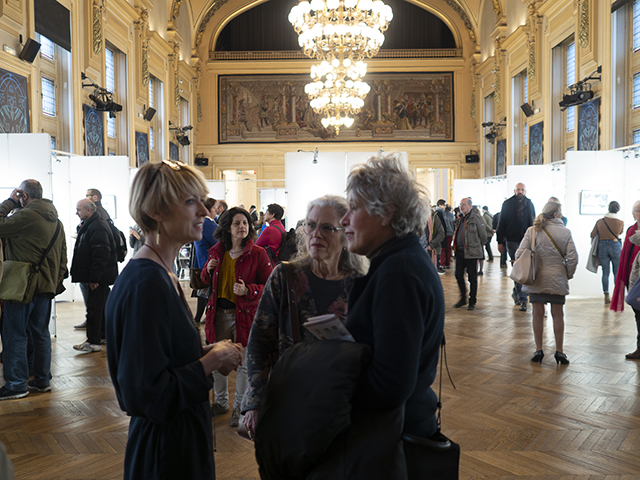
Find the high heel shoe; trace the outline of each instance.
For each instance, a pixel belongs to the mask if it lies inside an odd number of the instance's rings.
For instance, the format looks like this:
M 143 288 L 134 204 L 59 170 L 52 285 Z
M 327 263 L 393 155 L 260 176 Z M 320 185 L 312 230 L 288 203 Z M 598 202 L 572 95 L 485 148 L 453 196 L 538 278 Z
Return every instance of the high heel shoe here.
M 544 357 L 544 352 L 541 350 L 537 351 L 536 351 L 531 359 L 531 362 L 538 363 L 540 363 L 541 364 Z
M 560 364 L 565 365 L 569 364 L 570 362 L 566 355 L 566 354 L 556 351 L 554 357 L 558 365 Z

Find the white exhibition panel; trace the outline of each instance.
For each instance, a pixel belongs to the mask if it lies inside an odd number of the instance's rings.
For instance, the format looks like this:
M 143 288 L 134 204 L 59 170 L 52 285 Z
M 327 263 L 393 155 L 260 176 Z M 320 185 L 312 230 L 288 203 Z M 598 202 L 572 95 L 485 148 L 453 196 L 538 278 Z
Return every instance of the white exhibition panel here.
M 288 226 L 295 226 L 300 219 L 304 219 L 308 203 L 317 198 L 329 194 L 344 196 L 346 177 L 345 172 L 346 157 L 344 152 L 319 152 L 318 157 L 318 162 L 313 164 L 313 155 L 307 152 L 290 152 L 285 154 L 285 185 L 287 197 L 287 210 L 285 214 Z
M 561 204 L 565 205 L 565 193 L 566 195 L 565 178 L 566 174 L 564 165 L 556 165 L 547 164 L 543 165 L 527 165 L 509 166 L 507 169 L 507 186 L 510 193 L 509 197 L 514 194 L 516 184 L 523 183 L 526 188 L 526 195 L 534 204 L 536 215 L 540 213 L 548 201 L 550 197 L 557 197 Z
M 458 207 L 462 198 L 471 197 L 473 204 L 480 209 L 484 206 L 488 206 L 490 214 L 495 214 L 501 210 L 502 204 L 506 198 L 510 197 L 513 193 L 509 191 L 508 185 L 506 179 L 492 179 L 488 180 L 482 179 L 455 179 L 453 185 L 453 203 L 452 207 Z
M 209 192 L 208 196 L 217 200 L 220 199 L 224 200 L 226 197 L 226 188 L 224 180 L 206 180 L 206 184 Z
M 263 188 L 259 190 L 260 206 L 260 211 L 266 212 L 267 206 L 274 203 L 283 207 L 286 214 L 287 208 L 287 199 L 286 195 L 285 188 Z
M 38 180 L 43 186 L 43 198 L 51 198 L 52 192 L 50 169 L 51 161 L 51 140 L 49 134 L 0 134 L 0 173 L 0 190 L 2 190 L 2 201 L 6 199 L 14 188 L 18 187 L 23 180 L 30 179 Z

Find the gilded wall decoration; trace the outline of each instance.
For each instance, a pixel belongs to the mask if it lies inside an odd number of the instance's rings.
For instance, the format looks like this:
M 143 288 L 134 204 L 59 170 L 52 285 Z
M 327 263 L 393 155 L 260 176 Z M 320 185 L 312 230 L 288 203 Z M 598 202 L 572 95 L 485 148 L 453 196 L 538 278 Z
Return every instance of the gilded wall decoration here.
M 174 20 L 178 18 L 180 13 L 180 8 L 183 0 L 174 0 L 173 7 L 171 13 L 171 20 Z
M 149 13 L 147 9 L 142 9 L 140 15 L 140 20 L 135 23 L 139 31 L 141 46 L 141 75 L 143 87 L 148 87 L 150 75 L 149 70 L 148 56 L 149 44 L 149 34 L 150 30 L 149 25 Z
M 94 1 L 93 8 L 92 37 L 93 54 L 99 55 L 102 51 L 103 38 L 102 31 L 102 25 L 101 12 L 102 8 L 96 3 Z
M 475 32 L 469 18 L 464 10 L 458 3 L 456 0 L 445 0 L 446 4 L 454 10 L 460 17 L 463 21 L 464 25 L 468 32 L 471 40 L 474 44 L 476 41 L 476 37 Z
M 578 106 L 578 146 L 577 150 L 588 150 L 595 151 L 599 150 L 599 117 L 600 99 L 599 97 L 592 100 L 591 102 Z
M 196 38 L 195 47 L 197 48 L 201 45 L 202 39 L 208 23 L 216 12 L 225 4 L 229 1 L 227 0 L 216 0 L 213 4 L 209 9 L 207 13 L 203 18 L 196 32 Z
M 501 16 L 501 8 L 499 0 L 493 0 L 493 6 L 494 12 L 497 16 Z
M 580 12 L 579 35 L 579 40 L 581 48 L 587 48 L 589 44 L 589 21 L 590 23 L 589 14 L 589 0 L 582 0 L 581 8 Z
M 506 139 L 496 141 L 496 175 L 500 176 L 506 174 Z
M 0 68 L 0 133 L 30 133 L 28 82 L 26 77 L 16 74 Z
M 304 87 L 309 80 L 307 74 L 293 75 L 269 75 L 219 76 L 219 143 L 258 143 L 316 141 L 320 139 L 330 141 L 369 141 L 373 138 L 391 141 L 454 141 L 453 72 L 398 74 L 384 73 L 368 74 L 366 78 L 371 87 L 360 114 L 356 115 L 354 125 L 349 128 L 342 128 L 338 136 L 332 126 L 325 130 L 321 123 L 322 117 L 311 109 Z
M 173 52 L 171 55 L 171 60 L 173 69 L 174 83 L 174 105 L 177 109 L 180 105 L 180 95 L 179 72 L 179 43 L 173 43 Z
M 536 81 L 536 41 L 538 24 L 537 26 L 538 18 L 536 10 L 533 4 L 528 5 L 528 23 L 529 31 L 527 35 L 529 43 L 528 60 L 528 67 L 527 72 L 529 79 L 532 83 Z
M 529 131 L 529 165 L 543 165 L 543 121 L 538 123 L 530 126 Z
M 84 104 L 83 107 L 84 113 L 85 147 L 85 156 L 101 156 L 105 155 L 104 130 L 104 111 L 98 111 L 91 106 Z

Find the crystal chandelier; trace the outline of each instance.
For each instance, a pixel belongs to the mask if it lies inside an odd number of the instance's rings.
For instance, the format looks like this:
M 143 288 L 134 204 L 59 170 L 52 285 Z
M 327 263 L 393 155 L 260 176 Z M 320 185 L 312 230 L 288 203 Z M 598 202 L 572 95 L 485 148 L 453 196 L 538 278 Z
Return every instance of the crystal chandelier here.
M 306 55 L 319 60 L 321 64 L 312 66 L 311 71 L 312 83 L 305 85 L 305 91 L 311 100 L 310 105 L 318 113 L 324 116 L 322 123 L 324 127 L 334 126 L 338 134 L 341 125 L 348 127 L 354 123 L 353 115 L 357 114 L 364 104 L 364 99 L 371 88 L 362 79 L 366 73 L 367 64 L 362 60 L 375 56 L 384 41 L 384 32 L 393 16 L 391 8 L 380 0 L 313 0 L 309 2 L 304 0 L 290 10 L 289 19 L 299 36 L 299 43 Z

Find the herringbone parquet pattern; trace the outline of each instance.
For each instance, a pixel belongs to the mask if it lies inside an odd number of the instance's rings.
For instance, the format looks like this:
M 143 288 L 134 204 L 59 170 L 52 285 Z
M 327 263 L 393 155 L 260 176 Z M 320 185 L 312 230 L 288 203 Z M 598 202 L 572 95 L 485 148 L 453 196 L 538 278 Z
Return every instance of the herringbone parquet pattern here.
M 554 348 L 550 317 L 545 327 L 545 358 L 542 366 L 528 362 L 534 349 L 530 312 L 520 312 L 510 299 L 511 281 L 496 263 L 485 264 L 485 275 L 479 278 L 478 308 L 474 311 L 451 308 L 459 296 L 452 269 L 441 277 L 445 290 L 447 309 L 446 325 L 448 365 L 456 387 L 455 391 L 446 378 L 443 384 L 443 431 L 462 446 L 460 479 L 515 480 L 640 480 L 640 403 L 638 379 L 639 362 L 624 360 L 624 354 L 634 350 L 636 331 L 631 309 L 618 316 L 604 308 L 601 298 L 567 298 L 566 313 L 565 350 L 572 364 L 558 367 L 553 359 Z M 73 325 L 83 320 L 83 304 L 58 304 L 58 337 L 53 339 L 52 393 L 32 393 L 25 399 L 0 402 L 0 441 L 4 443 L 15 467 L 17 479 L 78 480 L 121 478 L 129 419 L 119 409 L 108 375 L 105 353 L 77 354 L 71 346 L 84 340 L 84 331 L 74 331 Z M 217 479 L 258 479 L 251 443 L 237 436 L 228 424 L 230 413 L 215 420 Z

